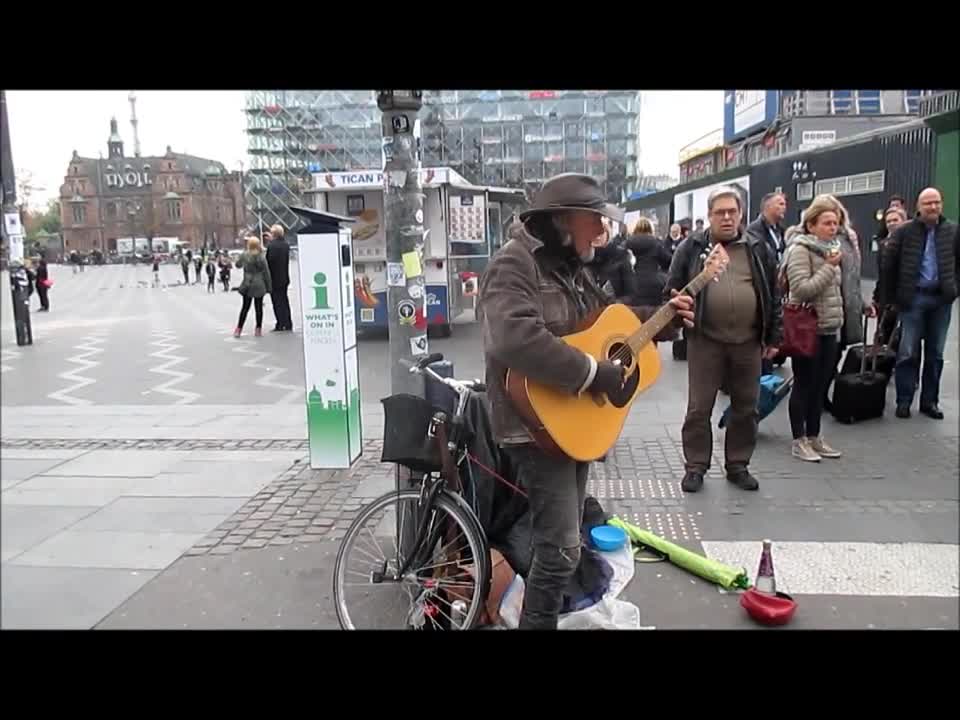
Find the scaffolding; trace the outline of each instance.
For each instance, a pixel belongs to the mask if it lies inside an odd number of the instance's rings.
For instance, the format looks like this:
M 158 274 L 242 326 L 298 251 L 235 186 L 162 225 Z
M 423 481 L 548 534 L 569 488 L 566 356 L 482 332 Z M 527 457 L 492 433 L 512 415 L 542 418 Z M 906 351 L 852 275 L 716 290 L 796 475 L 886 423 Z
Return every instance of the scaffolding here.
M 563 172 L 585 172 L 601 181 L 610 202 L 620 202 L 630 193 L 637 178 L 637 132 L 640 103 L 639 91 L 446 91 L 424 92 L 424 106 L 420 113 L 423 166 L 450 166 L 472 183 L 523 188 L 532 194 L 547 177 Z M 245 183 L 252 224 L 280 224 L 295 232 L 298 220 L 291 207 L 304 204 L 304 191 L 312 187 L 312 173 L 382 168 L 380 115 L 374 90 L 334 91 L 268 91 L 249 91 L 245 102 L 250 170 Z

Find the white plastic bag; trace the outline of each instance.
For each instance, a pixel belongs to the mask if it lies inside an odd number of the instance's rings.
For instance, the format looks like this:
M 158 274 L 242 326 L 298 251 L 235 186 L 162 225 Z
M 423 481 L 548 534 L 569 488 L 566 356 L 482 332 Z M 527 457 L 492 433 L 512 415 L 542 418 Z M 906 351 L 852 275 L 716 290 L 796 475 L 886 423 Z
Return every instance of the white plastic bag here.
M 609 563 L 614 572 L 609 589 L 597 603 L 587 608 L 561 615 L 558 622 L 558 630 L 570 630 L 604 629 L 611 630 L 636 630 L 641 629 L 639 608 L 632 603 L 617 598 L 632 579 L 634 572 L 634 558 L 629 544 L 619 550 L 612 552 L 601 552 L 601 556 Z M 502 624 L 512 630 L 518 627 L 523 604 L 525 584 L 523 578 L 516 575 L 502 597 L 499 612 Z

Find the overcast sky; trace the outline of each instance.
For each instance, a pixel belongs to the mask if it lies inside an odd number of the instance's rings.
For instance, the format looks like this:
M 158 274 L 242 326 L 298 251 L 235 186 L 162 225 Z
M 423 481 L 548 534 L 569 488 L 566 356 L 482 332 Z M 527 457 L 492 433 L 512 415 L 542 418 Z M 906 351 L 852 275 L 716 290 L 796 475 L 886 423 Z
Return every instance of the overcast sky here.
M 73 150 L 89 158 L 106 152 L 110 117 L 116 115 L 126 154 L 133 155 L 133 146 L 128 91 L 6 91 L 14 165 L 18 171 L 31 170 L 35 189 L 29 204 L 43 207 L 48 199 L 57 197 Z M 169 144 L 175 152 L 184 152 L 220 161 L 233 171 L 246 161 L 246 144 L 243 91 L 144 91 L 136 93 L 142 155 L 162 155 Z M 641 170 L 648 174 L 666 173 L 677 176 L 677 155 L 682 146 L 723 125 L 722 91 L 667 91 L 645 92 L 641 117 Z

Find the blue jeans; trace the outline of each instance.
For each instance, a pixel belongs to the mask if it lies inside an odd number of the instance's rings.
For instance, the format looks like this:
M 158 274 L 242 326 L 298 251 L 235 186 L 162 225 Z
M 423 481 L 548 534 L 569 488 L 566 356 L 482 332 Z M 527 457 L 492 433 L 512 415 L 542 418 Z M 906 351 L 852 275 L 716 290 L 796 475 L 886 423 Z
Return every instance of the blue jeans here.
M 897 405 L 911 405 L 920 377 L 920 344 L 923 340 L 923 366 L 920 407 L 928 407 L 939 403 L 939 388 L 943 364 L 943 354 L 951 316 L 952 303 L 944 303 L 939 295 L 931 295 L 918 291 L 911 307 L 900 312 L 902 334 L 897 356 L 895 375 Z

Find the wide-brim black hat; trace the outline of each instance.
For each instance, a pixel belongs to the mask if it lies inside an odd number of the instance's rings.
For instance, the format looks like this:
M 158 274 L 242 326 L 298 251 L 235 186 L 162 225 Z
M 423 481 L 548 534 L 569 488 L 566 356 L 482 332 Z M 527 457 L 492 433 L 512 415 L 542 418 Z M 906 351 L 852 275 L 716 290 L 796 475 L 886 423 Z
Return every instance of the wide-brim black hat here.
M 624 210 L 615 205 L 608 203 L 599 184 L 592 176 L 576 173 L 564 173 L 548 179 L 537 194 L 533 206 L 520 214 L 520 221 L 525 220 L 531 216 L 538 213 L 584 210 L 593 212 L 620 223 L 624 223 Z

